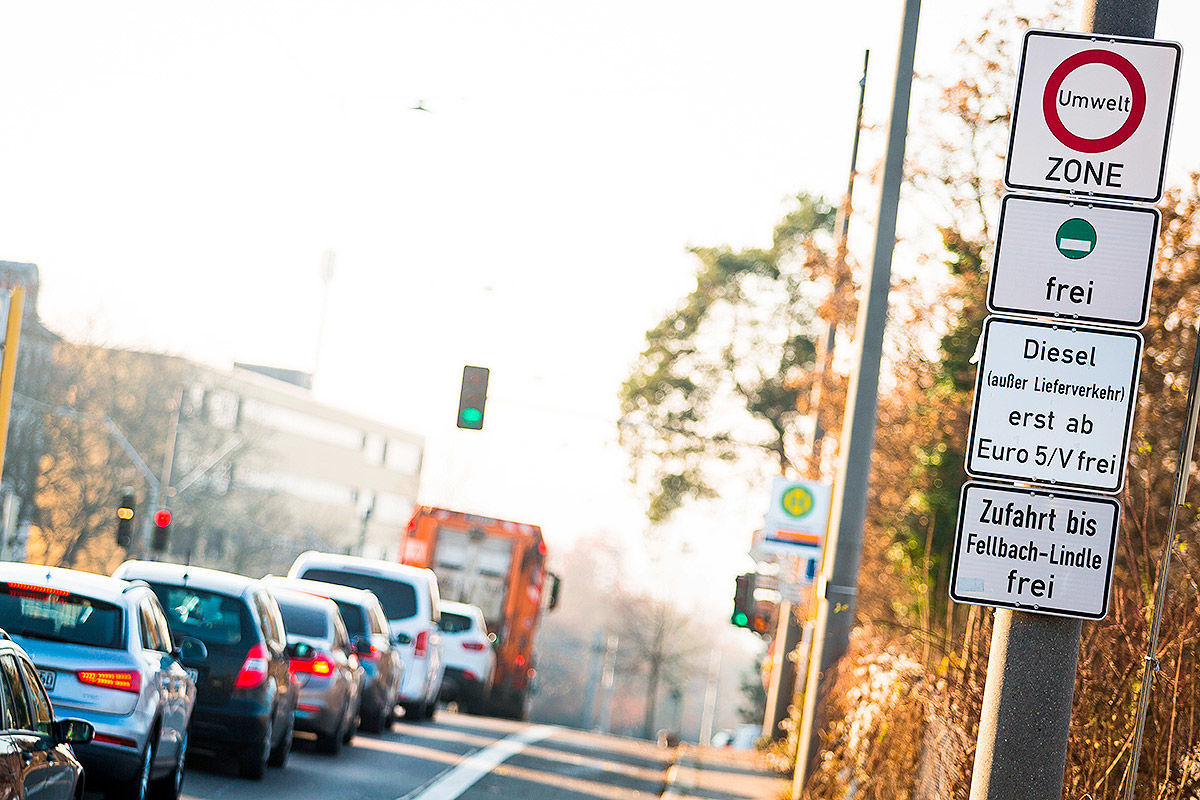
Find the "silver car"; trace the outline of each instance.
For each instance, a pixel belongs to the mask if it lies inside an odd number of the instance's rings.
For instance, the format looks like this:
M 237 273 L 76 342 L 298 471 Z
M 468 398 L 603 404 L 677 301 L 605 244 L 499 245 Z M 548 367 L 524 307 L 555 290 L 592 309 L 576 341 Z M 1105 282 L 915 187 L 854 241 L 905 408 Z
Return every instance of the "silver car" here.
M 337 606 L 330 599 L 271 585 L 269 590 L 280 607 L 285 627 L 292 672 L 299 682 L 300 690 L 295 715 L 295 730 L 316 733 L 318 751 L 336 755 L 344 743 L 349 743 L 356 731 L 364 674 Z
M 186 657 L 203 658 L 204 645 L 195 640 L 174 643 L 157 598 L 147 585 L 71 570 L 0 561 L 0 626 L 30 655 L 55 708 L 91 723 L 96 731 L 91 743 L 75 745 L 75 751 L 86 772 L 89 787 L 106 786 L 109 796 L 143 800 L 152 788 L 158 797 L 178 798 L 184 774 L 188 726 L 196 695 L 195 684 L 180 660 Z

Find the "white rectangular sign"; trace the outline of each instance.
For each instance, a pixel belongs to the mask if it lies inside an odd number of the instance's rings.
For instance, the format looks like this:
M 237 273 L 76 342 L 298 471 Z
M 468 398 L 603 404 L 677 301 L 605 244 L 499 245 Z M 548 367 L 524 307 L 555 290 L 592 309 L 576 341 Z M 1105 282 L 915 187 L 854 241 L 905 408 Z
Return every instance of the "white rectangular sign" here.
M 1006 194 L 1002 204 L 987 304 L 990 311 L 1047 316 L 1141 327 L 1147 318 L 1160 216 L 1155 208 Z
M 1168 142 L 1176 95 L 1181 47 L 1173 42 L 1051 31 L 1028 31 L 1024 38 L 1004 182 L 1012 188 L 1090 195 L 1153 203 L 1161 199 Z
M 1117 492 L 1125 476 L 1126 457 L 1140 368 L 1143 339 L 1137 332 L 1090 328 L 990 316 L 984 323 L 981 358 L 977 374 L 966 464 L 968 475 Z
M 755 544 L 759 552 L 798 557 L 807 566 L 801 577 L 811 582 L 811 569 L 806 562 L 816 563 L 819 558 L 826 534 L 830 510 L 832 487 L 825 483 L 777 476 L 773 481 L 771 498 L 760 540 Z
M 951 575 L 950 596 L 957 602 L 1012 608 L 1047 614 L 1100 620 L 1107 614 L 1116 537 L 1121 508 L 1117 499 L 1027 490 L 969 482 L 963 486 Z

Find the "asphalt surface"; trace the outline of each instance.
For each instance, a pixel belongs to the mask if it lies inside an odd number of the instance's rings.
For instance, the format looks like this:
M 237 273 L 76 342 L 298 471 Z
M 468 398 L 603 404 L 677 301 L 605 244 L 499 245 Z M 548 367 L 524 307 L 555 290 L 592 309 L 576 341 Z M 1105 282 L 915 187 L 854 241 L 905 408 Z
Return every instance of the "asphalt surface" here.
M 187 800 L 325 800 L 336 798 L 371 800 L 473 800 L 504 798 L 519 800 L 655 800 L 661 796 L 672 753 L 646 742 L 591 734 L 568 729 L 469 716 L 440 710 L 434 722 L 417 725 L 399 721 L 381 735 L 360 734 L 337 757 L 316 753 L 310 741 L 298 738 L 285 769 L 269 769 L 263 782 L 239 779 L 235 765 L 223 763 L 197 753 L 190 757 L 183 791 Z M 100 797 L 89 792 L 88 800 Z

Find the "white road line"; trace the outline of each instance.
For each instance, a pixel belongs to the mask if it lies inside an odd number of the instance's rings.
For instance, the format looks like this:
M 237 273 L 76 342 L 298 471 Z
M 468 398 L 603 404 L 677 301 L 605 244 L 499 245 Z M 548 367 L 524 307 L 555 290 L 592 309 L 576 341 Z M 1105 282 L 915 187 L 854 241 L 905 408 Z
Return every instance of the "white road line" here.
M 459 762 L 451 769 L 426 786 L 397 800 L 455 800 L 469 788 L 503 762 L 524 750 L 528 745 L 550 736 L 558 728 L 550 725 L 540 725 L 527 728 L 468 756 Z

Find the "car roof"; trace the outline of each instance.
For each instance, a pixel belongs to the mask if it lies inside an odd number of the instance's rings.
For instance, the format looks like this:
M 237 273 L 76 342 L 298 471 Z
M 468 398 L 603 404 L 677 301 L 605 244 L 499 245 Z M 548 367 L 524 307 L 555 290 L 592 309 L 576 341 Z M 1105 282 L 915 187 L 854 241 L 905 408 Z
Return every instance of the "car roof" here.
M 302 592 L 337 601 L 364 606 L 374 605 L 379 602 L 375 594 L 369 591 L 332 583 L 296 578 L 268 575 L 262 581 L 272 592 L 279 588 Z
M 432 570 L 399 563 L 339 554 L 324 553 L 316 551 L 306 551 L 298 556 L 289 570 L 288 577 L 298 577 L 295 573 L 303 569 L 316 568 L 330 568 L 356 572 L 387 578 L 436 582 L 436 576 Z
M 120 605 L 127 590 L 134 585 L 129 580 L 64 568 L 10 562 L 0 563 L 0 581 L 26 583 L 64 590 Z
M 222 571 L 199 567 L 160 562 L 140 561 L 127 561 L 116 569 L 124 575 L 129 574 L 141 580 L 179 585 L 238 596 L 254 585 L 260 583 L 259 579 Z
M 277 601 L 281 600 L 293 605 L 319 609 L 332 614 L 340 613 L 333 601 L 325 597 L 317 596 L 306 592 L 284 587 L 271 587 L 270 591 L 276 597 Z
M 439 605 L 442 612 L 453 613 L 469 617 L 476 620 L 483 619 L 483 612 L 478 606 L 454 601 L 442 600 Z

